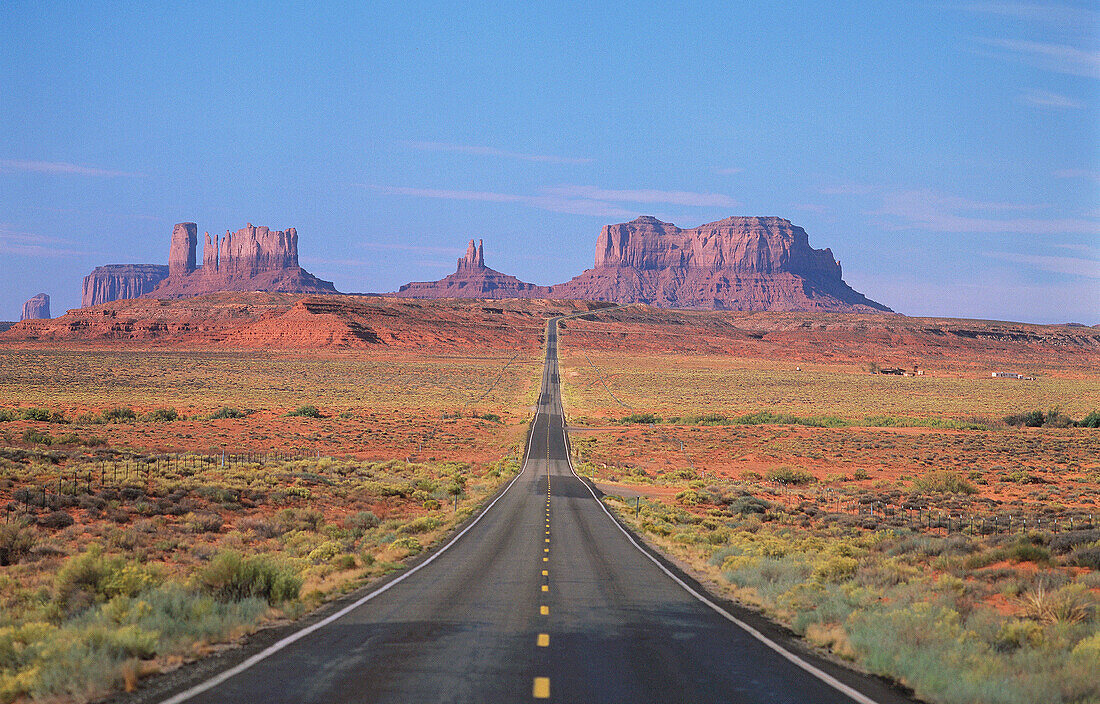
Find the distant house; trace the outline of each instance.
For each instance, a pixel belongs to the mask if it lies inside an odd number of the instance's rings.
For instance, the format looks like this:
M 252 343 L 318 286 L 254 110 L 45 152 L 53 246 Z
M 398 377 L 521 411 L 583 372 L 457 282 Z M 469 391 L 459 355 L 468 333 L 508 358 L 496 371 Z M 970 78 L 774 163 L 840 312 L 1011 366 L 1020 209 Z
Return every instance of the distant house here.
M 1034 380 L 1034 378 L 1017 373 L 1009 372 L 1003 372 L 995 371 L 991 373 L 992 378 L 1007 378 L 1023 380 Z
M 905 370 L 901 368 L 882 368 L 878 371 L 882 374 L 897 375 L 904 375 Z

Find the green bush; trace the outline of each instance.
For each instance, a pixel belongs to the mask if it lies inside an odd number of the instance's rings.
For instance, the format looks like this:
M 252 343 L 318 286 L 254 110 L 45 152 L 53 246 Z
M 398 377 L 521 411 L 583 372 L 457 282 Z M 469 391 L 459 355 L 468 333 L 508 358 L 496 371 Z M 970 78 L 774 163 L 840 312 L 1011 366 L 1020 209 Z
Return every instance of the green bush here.
M 410 536 L 405 536 L 394 540 L 391 544 L 392 547 L 405 550 L 412 554 L 420 553 L 423 549 L 423 548 L 419 541 L 414 537 Z
M 651 413 L 636 413 L 621 418 L 618 422 L 621 424 L 656 424 L 662 422 L 662 418 Z
M 316 406 L 310 405 L 304 405 L 284 414 L 288 417 L 297 417 L 320 418 L 324 417 Z
M 104 422 L 111 423 L 119 423 L 132 422 L 137 419 L 137 415 L 130 407 L 116 407 L 104 411 L 102 415 Z
M 55 439 L 48 433 L 40 431 L 35 428 L 27 428 L 22 435 L 23 442 L 30 444 L 52 445 Z
M 27 521 L 18 521 L 0 525 L 0 566 L 16 565 L 22 558 L 28 555 L 37 541 L 37 536 L 34 530 Z
M 731 514 L 738 514 L 744 516 L 751 514 L 764 514 L 771 508 L 771 504 L 767 501 L 753 496 L 741 496 L 730 503 L 729 510 Z
M 303 580 L 289 567 L 263 555 L 246 558 L 238 552 L 227 550 L 218 553 L 197 575 L 197 581 L 204 592 L 221 601 L 239 601 L 249 598 L 264 599 L 273 604 L 298 599 Z
M 1006 425 L 1018 427 L 1041 427 L 1046 420 L 1045 414 L 1039 410 L 1033 410 L 1028 413 L 1007 415 L 1004 419 Z
M 1100 411 L 1092 411 L 1087 415 L 1077 424 L 1081 427 L 1094 428 L 1100 428 Z
M 162 408 L 152 411 L 149 415 L 149 420 L 156 422 L 172 422 L 179 419 L 179 413 L 173 408 Z
M 134 596 L 161 581 L 157 572 L 138 564 L 129 562 L 120 556 L 104 556 L 100 547 L 93 544 L 86 552 L 68 559 L 55 576 L 55 598 L 59 606 L 69 614 L 80 612 L 96 602 L 102 602 L 116 596 Z
M 17 416 L 14 412 L 8 409 L 0 409 L 0 422 L 9 422 L 15 420 Z
M 775 468 L 769 469 L 765 475 L 768 480 L 799 485 L 812 483 L 816 481 L 812 474 L 804 470 L 784 466 Z
M 251 413 L 251 411 L 228 407 L 223 407 L 211 415 L 211 419 L 236 419 L 245 417 Z

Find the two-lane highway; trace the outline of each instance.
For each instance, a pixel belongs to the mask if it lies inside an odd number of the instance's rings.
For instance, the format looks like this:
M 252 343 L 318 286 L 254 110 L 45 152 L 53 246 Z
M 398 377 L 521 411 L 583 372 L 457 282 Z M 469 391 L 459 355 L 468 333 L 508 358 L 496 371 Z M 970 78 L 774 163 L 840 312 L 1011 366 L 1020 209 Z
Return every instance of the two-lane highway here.
M 219 675 L 193 683 L 164 702 L 241 702 L 515 702 L 544 700 L 562 702 L 892 702 L 905 700 L 882 683 L 847 672 L 746 629 L 727 608 L 715 603 L 638 546 L 572 471 L 559 391 L 556 319 L 548 324 L 542 386 L 521 472 L 476 521 L 420 565 L 305 630 L 294 633 Z

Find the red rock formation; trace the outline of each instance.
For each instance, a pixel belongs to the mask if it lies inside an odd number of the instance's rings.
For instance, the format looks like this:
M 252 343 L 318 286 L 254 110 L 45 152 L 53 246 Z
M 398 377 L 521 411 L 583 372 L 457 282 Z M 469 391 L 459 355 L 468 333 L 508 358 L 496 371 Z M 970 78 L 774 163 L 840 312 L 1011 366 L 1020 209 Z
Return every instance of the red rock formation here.
M 46 293 L 41 293 L 36 295 L 24 303 L 20 320 L 41 319 L 51 319 L 50 306 L 50 297 Z
M 169 267 L 164 265 L 146 264 L 102 265 L 83 278 L 81 307 L 87 307 L 117 300 L 137 298 L 154 290 L 159 283 L 168 277 Z
M 513 276 L 499 272 L 487 267 L 484 263 L 483 246 L 480 242 L 476 247 L 472 239 L 468 245 L 465 257 L 458 259 L 456 272 L 438 281 L 430 282 L 413 282 L 402 286 L 394 296 L 409 298 L 472 298 L 495 299 L 518 298 L 539 298 L 548 297 L 549 288 L 524 282 Z
M 733 217 L 685 230 L 651 217 L 641 217 L 628 223 L 605 226 L 597 241 L 595 266 L 568 282 L 550 287 L 553 298 L 612 301 L 618 303 L 643 303 L 666 307 L 788 311 L 813 310 L 836 311 L 890 311 L 847 286 L 841 278 L 841 267 L 829 249 L 817 250 L 810 248 L 806 231 L 779 217 Z
M 168 264 L 170 277 L 181 277 L 187 275 L 196 270 L 197 225 L 193 223 L 180 223 L 175 225 L 171 238 Z
M 220 291 L 259 291 L 293 293 L 337 293 L 331 282 L 321 281 L 298 265 L 297 234 L 294 228 L 283 231 L 273 231 L 266 227 L 255 227 L 251 223 L 235 233 L 228 232 L 219 239 L 206 233 L 202 267 L 194 268 L 195 251 L 193 245 L 186 249 L 187 245 L 197 240 L 197 226 L 191 223 L 181 223 L 174 228 L 170 261 L 183 262 L 170 270 L 169 277 L 147 295 L 156 298 L 183 298 Z M 187 261 L 193 264 L 187 269 Z

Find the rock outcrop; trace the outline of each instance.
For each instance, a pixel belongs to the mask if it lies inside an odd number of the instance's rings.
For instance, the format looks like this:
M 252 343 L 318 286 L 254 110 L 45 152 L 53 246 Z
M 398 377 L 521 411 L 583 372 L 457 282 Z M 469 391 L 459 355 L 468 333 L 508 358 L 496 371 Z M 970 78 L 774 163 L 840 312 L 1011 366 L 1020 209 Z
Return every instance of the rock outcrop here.
M 543 298 L 548 296 L 550 288 L 524 282 L 513 276 L 501 273 L 486 266 L 484 262 L 483 245 L 470 240 L 465 257 L 458 259 L 456 272 L 438 281 L 430 282 L 413 282 L 402 286 L 395 295 L 407 298 L 472 298 L 495 299 L 520 298 Z
M 197 226 L 192 223 L 180 223 L 173 231 L 169 276 L 148 295 L 155 298 L 182 298 L 222 291 L 257 291 L 291 293 L 337 293 L 332 283 L 320 280 L 299 266 L 296 230 L 276 231 L 250 224 L 234 233 L 228 231 L 221 237 L 205 235 L 202 267 L 196 267 Z
M 148 264 L 118 264 L 98 267 L 83 279 L 81 307 L 88 307 L 122 299 L 133 299 L 152 292 L 160 282 L 169 276 L 169 267 L 164 265 Z
M 299 267 L 296 230 L 273 231 L 266 227 L 255 227 L 251 224 L 235 233 L 226 232 L 222 238 L 205 233 L 201 267 L 197 264 L 198 230 L 196 223 L 180 223 L 174 226 L 170 242 L 168 265 L 113 265 L 98 267 L 84 279 L 82 308 L 117 300 L 147 296 L 155 298 L 182 298 L 222 291 L 257 291 L 291 293 L 337 293 L 332 283 L 321 280 Z
M 841 278 L 841 267 L 829 249 L 817 250 L 810 247 L 806 231 L 787 220 L 775 217 L 732 217 L 686 230 L 650 217 L 640 217 L 628 223 L 605 226 L 597 241 L 595 265 L 570 281 L 550 287 L 552 297 L 561 298 L 649 304 L 662 307 L 701 308 L 726 310 L 890 312 L 886 307 L 851 289 Z
M 20 320 L 47 319 L 51 319 L 50 306 L 50 298 L 48 294 L 43 293 L 39 293 L 24 303 Z

